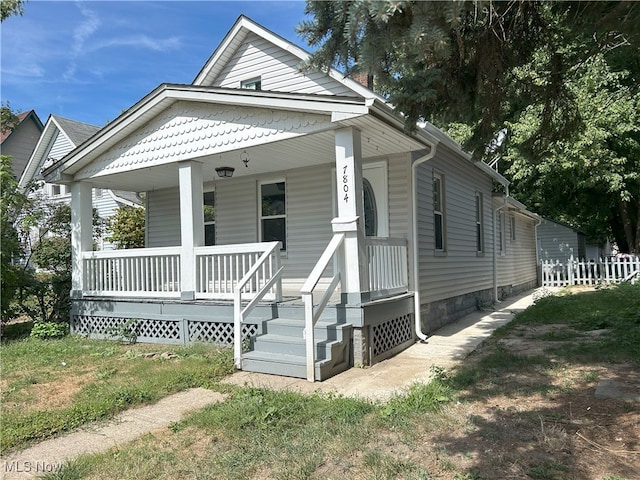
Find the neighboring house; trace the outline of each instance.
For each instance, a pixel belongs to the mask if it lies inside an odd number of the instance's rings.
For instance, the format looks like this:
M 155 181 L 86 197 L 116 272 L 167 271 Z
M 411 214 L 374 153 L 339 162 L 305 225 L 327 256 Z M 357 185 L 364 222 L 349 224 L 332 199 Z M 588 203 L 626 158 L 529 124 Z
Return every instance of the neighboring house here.
M 17 114 L 18 119 L 18 123 L 12 131 L 3 133 L 0 138 L 0 154 L 12 157 L 12 166 L 15 178 L 19 180 L 22 174 L 43 130 L 43 125 L 41 121 L 34 110 Z
M 40 171 L 44 165 L 57 161 L 97 132 L 100 128 L 95 126 L 71 120 L 55 115 L 50 115 L 21 176 L 19 178 L 19 185 L 23 190 L 33 181 L 41 180 Z M 97 187 L 92 190 L 92 204 L 100 217 L 105 219 L 113 215 L 119 206 L 124 205 L 135 206 L 141 203 L 134 193 L 113 190 L 106 188 Z M 43 183 L 39 191 L 54 202 L 67 203 L 71 202 L 71 195 L 68 186 L 64 184 Z M 97 248 L 108 250 L 112 249 L 111 243 L 102 240 Z
M 562 223 L 548 219 L 543 219 L 538 229 L 538 255 L 539 261 L 555 261 L 564 263 L 571 258 L 583 260 L 597 260 L 609 255 L 612 251 L 608 243 L 604 248 L 588 241 L 585 234 L 574 228 Z
M 484 163 L 476 162 L 445 134 L 429 124 L 412 134 L 405 134 L 403 120 L 382 98 L 336 71 L 300 73 L 298 66 L 309 54 L 242 15 L 190 85 L 162 84 L 80 146 L 42 171 L 47 181 L 70 186 L 73 215 L 73 331 L 86 335 L 105 336 L 115 327 L 132 328 L 138 340 L 177 343 L 208 341 L 234 344 L 234 357 L 238 368 L 319 380 L 355 365 L 370 365 L 395 353 L 439 327 L 503 295 L 536 286 L 535 226 L 539 218 L 509 196 L 494 196 L 494 183 L 508 190 L 508 181 Z M 146 248 L 108 252 L 92 252 L 90 199 L 92 186 L 146 192 Z M 505 215 L 500 231 L 509 235 L 497 252 L 498 225 L 493 218 Z

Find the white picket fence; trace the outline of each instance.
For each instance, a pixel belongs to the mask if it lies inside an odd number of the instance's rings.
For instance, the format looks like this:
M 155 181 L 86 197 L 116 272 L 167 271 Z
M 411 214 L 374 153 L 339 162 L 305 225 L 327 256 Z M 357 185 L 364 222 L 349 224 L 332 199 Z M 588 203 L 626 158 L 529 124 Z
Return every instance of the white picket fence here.
M 626 281 L 634 283 L 640 280 L 640 256 L 623 256 L 596 260 L 578 260 L 572 258 L 565 262 L 546 260 L 541 261 L 541 274 L 542 286 L 553 287 L 559 287 L 575 285 L 593 285 L 619 283 Z

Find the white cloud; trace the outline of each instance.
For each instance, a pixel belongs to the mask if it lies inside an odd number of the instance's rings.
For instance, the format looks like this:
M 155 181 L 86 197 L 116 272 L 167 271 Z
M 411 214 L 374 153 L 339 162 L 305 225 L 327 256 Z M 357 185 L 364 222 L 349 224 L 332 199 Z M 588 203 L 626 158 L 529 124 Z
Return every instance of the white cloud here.
M 152 38 L 144 34 L 137 34 L 139 35 L 122 36 L 102 41 L 94 46 L 91 50 L 97 50 L 102 48 L 119 47 L 131 47 L 156 51 L 176 50 L 182 46 L 182 40 L 176 36 L 163 39 L 161 38 Z
M 73 38 L 72 53 L 70 62 L 63 76 L 64 79 L 69 80 L 73 79 L 77 70 L 77 59 L 85 54 L 85 42 L 97 31 L 101 24 L 99 17 L 93 11 L 88 8 L 81 2 L 76 2 L 77 5 L 83 17 L 83 21 L 73 29 Z

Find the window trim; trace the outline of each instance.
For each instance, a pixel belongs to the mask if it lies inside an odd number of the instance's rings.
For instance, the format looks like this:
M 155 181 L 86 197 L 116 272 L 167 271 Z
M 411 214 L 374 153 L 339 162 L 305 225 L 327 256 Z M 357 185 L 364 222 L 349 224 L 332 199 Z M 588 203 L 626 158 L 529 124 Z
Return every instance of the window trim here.
M 497 216 L 497 220 L 498 246 L 498 251 L 503 257 L 506 253 L 506 237 L 505 233 L 506 227 L 506 216 L 504 211 L 499 211 Z
M 483 194 L 479 191 L 475 191 L 475 222 L 476 244 L 476 251 L 479 256 L 483 255 L 485 252 L 484 223 L 484 207 Z
M 50 186 L 50 190 L 49 190 L 51 198 L 59 198 L 67 196 L 70 192 L 71 191 L 68 191 L 65 185 L 61 184 L 49 184 Z M 59 189 L 58 193 L 55 192 L 55 188 Z
M 284 237 L 285 243 L 280 250 L 281 254 L 287 254 L 288 236 L 288 202 L 287 183 L 286 178 L 282 177 L 278 178 L 268 179 L 258 181 L 257 188 L 258 228 L 258 241 L 262 243 L 265 241 L 263 237 L 263 229 L 262 225 L 264 219 L 271 219 L 284 218 L 285 224 L 284 232 L 285 238 Z M 262 214 L 262 185 L 276 184 L 279 183 L 285 183 L 285 195 L 284 214 L 280 215 L 264 216 Z
M 510 241 L 515 243 L 516 239 L 516 219 L 514 214 L 510 214 Z
M 249 79 L 243 80 L 240 83 L 240 88 L 249 90 L 260 91 L 262 90 L 262 81 L 261 76 L 256 76 L 258 77 L 253 77 Z
M 211 187 L 203 189 L 203 219 L 204 239 L 205 246 L 213 246 L 217 244 L 217 232 L 215 216 L 213 222 L 207 222 L 204 217 L 204 208 L 205 204 L 204 199 L 205 194 L 210 193 L 214 193 L 214 207 L 215 209 L 216 197 L 215 192 L 215 188 Z M 214 240 L 213 244 L 207 245 L 206 242 L 206 227 L 209 225 L 214 225 Z
M 447 250 L 446 219 L 446 206 L 445 183 L 445 175 L 442 173 L 434 170 L 432 177 L 432 191 L 434 238 L 434 251 L 436 255 L 446 255 Z M 437 237 L 436 220 L 436 215 L 440 215 L 441 233 L 441 248 L 437 248 L 438 241 Z M 435 196 L 435 187 L 436 181 L 439 181 L 439 197 L 440 209 L 436 211 Z

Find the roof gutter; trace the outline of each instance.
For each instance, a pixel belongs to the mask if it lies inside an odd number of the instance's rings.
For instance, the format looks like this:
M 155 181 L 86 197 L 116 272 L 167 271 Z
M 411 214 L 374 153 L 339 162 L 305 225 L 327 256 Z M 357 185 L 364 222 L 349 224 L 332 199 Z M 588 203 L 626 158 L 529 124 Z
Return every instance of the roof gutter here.
M 417 188 L 417 167 L 435 157 L 439 141 L 436 140 L 432 145 L 429 153 L 412 163 L 411 187 L 412 207 L 412 248 L 414 295 L 414 312 L 415 328 L 416 334 L 421 341 L 426 341 L 428 337 L 422 330 L 421 319 L 421 306 L 419 276 L 419 258 L 418 235 L 418 211 Z

